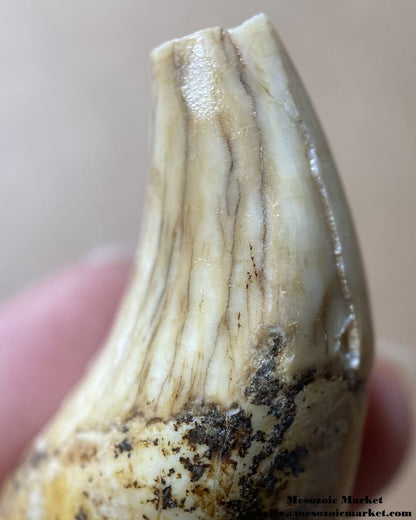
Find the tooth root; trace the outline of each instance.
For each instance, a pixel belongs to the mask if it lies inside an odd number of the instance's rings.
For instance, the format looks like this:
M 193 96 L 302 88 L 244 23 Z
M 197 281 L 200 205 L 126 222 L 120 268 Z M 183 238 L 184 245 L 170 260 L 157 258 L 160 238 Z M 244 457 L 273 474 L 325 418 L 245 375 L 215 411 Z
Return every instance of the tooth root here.
M 273 510 L 286 508 L 287 496 L 349 495 L 360 448 L 365 384 L 372 357 L 371 325 L 360 258 L 346 202 L 327 145 L 303 87 L 267 17 L 260 14 L 233 30 L 209 29 L 164 44 L 152 53 L 155 87 L 154 146 L 150 181 L 135 274 L 108 344 L 84 381 L 33 445 L 24 462 L 5 487 L 0 502 L 0 519 L 190 519 L 269 518 Z

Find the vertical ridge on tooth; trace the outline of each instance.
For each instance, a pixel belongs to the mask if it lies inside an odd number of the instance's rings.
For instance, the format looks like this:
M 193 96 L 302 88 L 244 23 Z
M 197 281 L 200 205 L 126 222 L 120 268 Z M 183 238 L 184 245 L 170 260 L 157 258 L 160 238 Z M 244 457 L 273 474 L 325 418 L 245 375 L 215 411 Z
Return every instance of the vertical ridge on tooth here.
M 165 44 L 152 52 L 154 83 L 153 158 L 135 274 L 108 343 L 85 379 L 42 434 L 6 486 L 0 499 L 0 519 L 147 519 L 272 518 L 286 503 L 286 495 L 313 496 L 350 493 L 359 452 L 364 404 L 364 390 L 372 355 L 371 327 L 364 278 L 351 219 L 327 144 L 300 80 L 267 17 L 260 14 L 234 29 L 209 28 Z

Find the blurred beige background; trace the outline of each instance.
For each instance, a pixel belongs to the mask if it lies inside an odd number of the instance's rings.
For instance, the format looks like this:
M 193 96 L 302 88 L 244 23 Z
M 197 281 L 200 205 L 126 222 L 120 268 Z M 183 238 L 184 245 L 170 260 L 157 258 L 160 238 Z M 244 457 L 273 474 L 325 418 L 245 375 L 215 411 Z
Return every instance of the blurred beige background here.
M 354 215 L 369 279 L 377 336 L 406 346 L 397 352 L 400 357 L 415 356 L 416 319 L 414 308 L 416 285 L 414 270 L 416 210 L 414 163 L 416 146 L 416 2 L 412 0 L 264 0 L 154 1 L 126 0 L 73 0 L 64 3 L 51 0 L 2 0 L 0 10 L 0 301 L 5 299 L 30 280 L 75 259 L 100 244 L 120 241 L 133 251 L 137 238 L 149 157 L 150 70 L 147 57 L 151 48 L 164 41 L 212 25 L 234 26 L 259 11 L 265 11 L 273 20 L 309 91 L 331 143 Z M 407 467 L 384 495 L 388 509 L 416 509 L 416 497 L 412 496 L 416 463 L 413 453 Z M 410 369 L 409 391 L 415 390 L 416 362 L 410 358 L 406 363 Z

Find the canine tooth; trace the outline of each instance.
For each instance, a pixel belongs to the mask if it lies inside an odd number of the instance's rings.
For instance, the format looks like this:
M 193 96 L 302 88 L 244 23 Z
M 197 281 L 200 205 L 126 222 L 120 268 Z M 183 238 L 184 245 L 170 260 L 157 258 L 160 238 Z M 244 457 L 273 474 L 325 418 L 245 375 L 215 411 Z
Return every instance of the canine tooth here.
M 39 437 L 5 487 L 0 500 L 0 520 L 173 519 L 269 518 L 287 507 L 287 495 L 309 497 L 350 495 L 360 448 L 366 381 L 371 364 L 372 346 L 371 328 L 363 271 L 347 205 L 328 148 L 305 91 L 267 16 L 258 15 L 233 30 L 207 29 L 163 45 L 152 53 L 155 86 L 154 145 L 151 175 L 135 274 L 109 341 L 88 375 Z

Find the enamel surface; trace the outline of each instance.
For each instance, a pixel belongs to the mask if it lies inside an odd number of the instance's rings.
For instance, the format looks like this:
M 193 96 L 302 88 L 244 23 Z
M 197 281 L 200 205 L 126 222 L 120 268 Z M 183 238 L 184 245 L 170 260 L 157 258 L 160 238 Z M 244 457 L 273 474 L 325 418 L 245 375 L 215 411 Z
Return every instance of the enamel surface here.
M 10 479 L 0 500 L 0 519 L 70 519 L 273 518 L 286 502 L 286 495 L 321 496 L 350 494 L 360 447 L 365 385 L 372 357 L 371 327 L 362 269 L 350 217 L 330 153 L 304 89 L 268 19 L 262 14 L 231 30 L 209 29 L 166 43 L 153 52 L 154 94 L 154 146 L 150 180 L 135 273 L 117 322 L 105 348 L 88 375 L 57 416 L 35 442 L 19 470 Z

